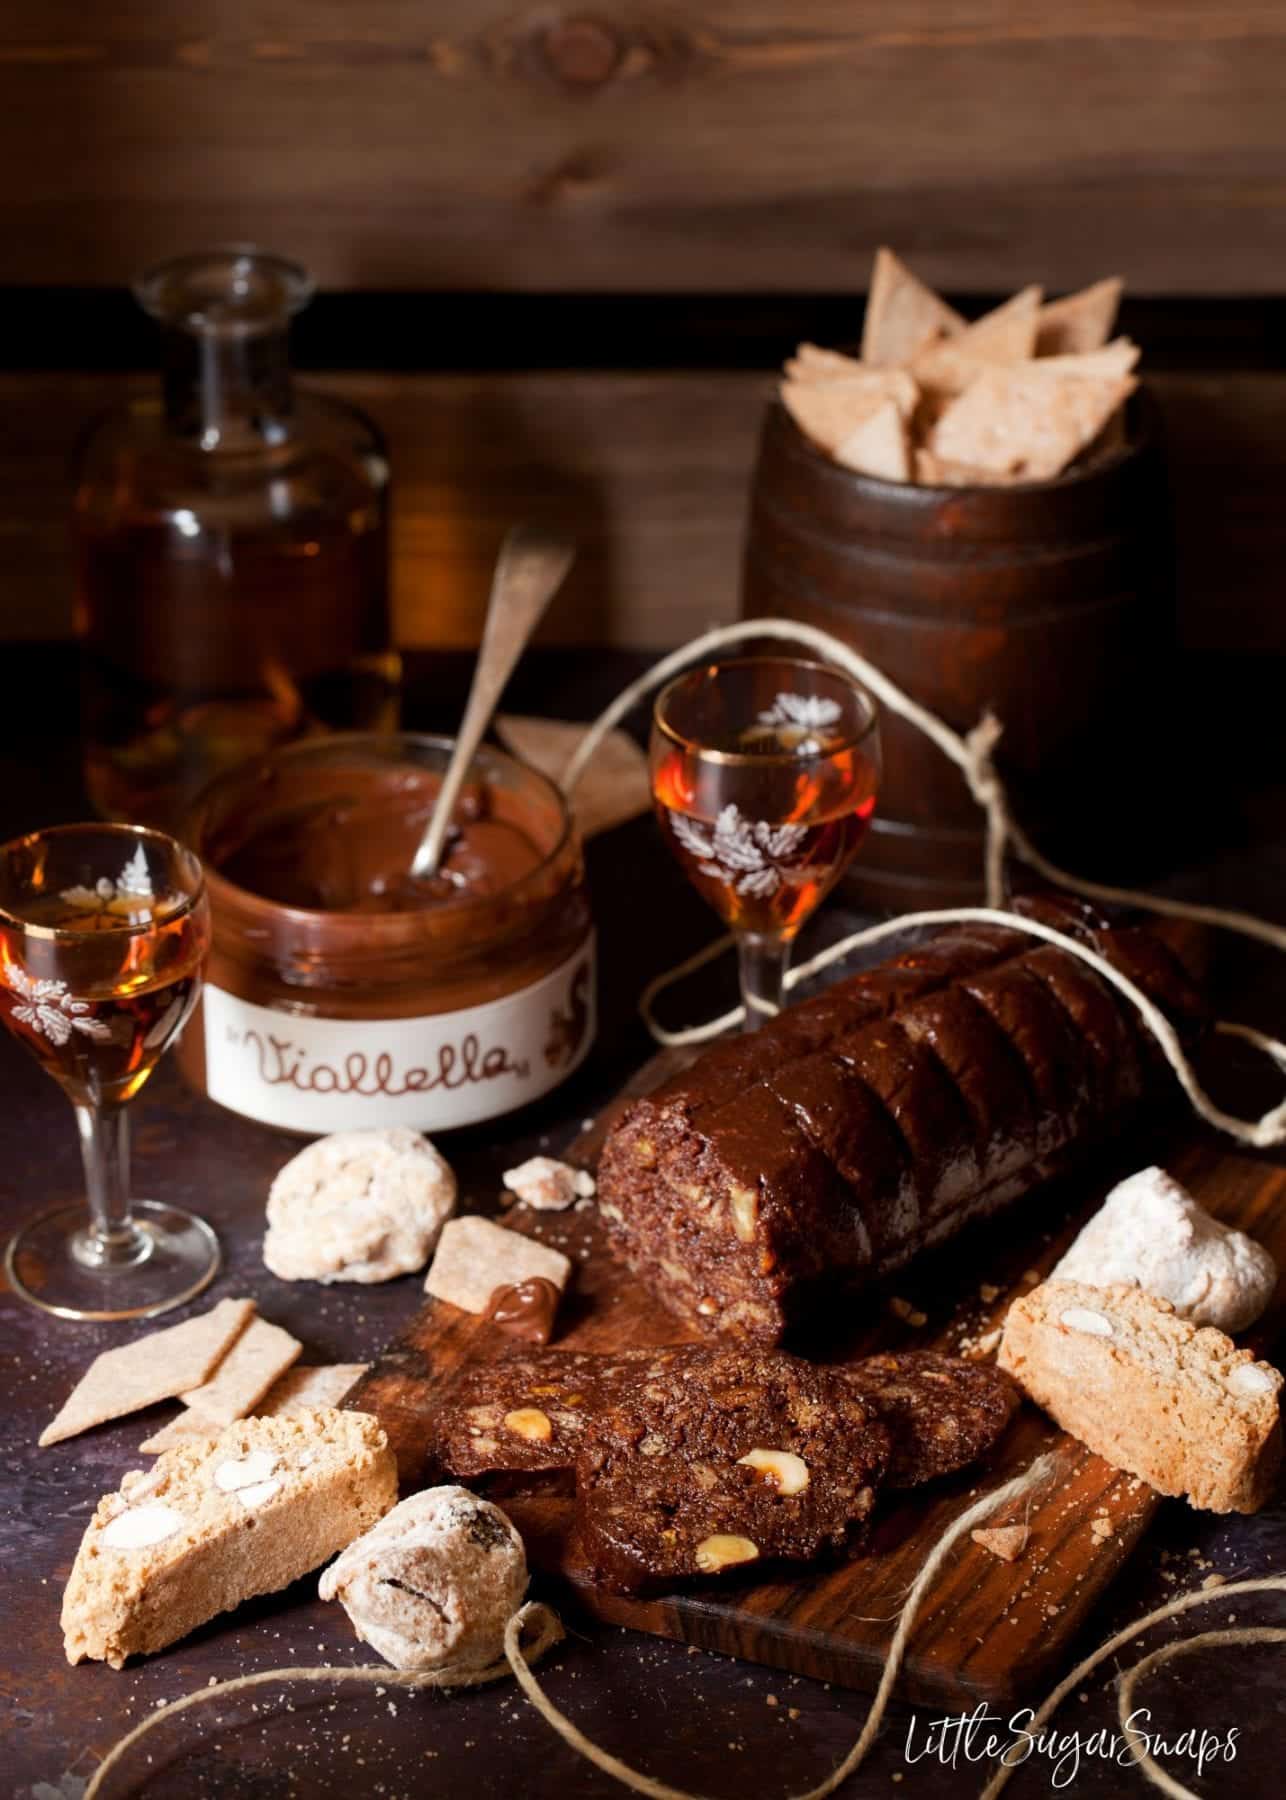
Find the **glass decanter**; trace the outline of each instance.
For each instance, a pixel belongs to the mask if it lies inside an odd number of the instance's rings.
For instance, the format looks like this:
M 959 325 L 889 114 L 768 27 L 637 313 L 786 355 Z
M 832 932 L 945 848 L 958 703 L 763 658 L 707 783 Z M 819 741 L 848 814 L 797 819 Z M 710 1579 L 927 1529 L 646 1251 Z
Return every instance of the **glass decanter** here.
M 166 262 L 139 280 L 136 296 L 162 329 L 162 392 L 134 399 L 92 423 L 81 442 L 75 468 L 76 622 L 83 655 L 82 722 L 88 791 L 101 815 L 177 829 L 194 794 L 223 769 L 313 729 L 391 729 L 397 722 L 399 662 L 391 647 L 387 581 L 388 464 L 380 432 L 360 411 L 328 397 L 294 391 L 288 357 L 289 321 L 311 296 L 311 282 L 301 267 L 253 249 L 232 248 Z

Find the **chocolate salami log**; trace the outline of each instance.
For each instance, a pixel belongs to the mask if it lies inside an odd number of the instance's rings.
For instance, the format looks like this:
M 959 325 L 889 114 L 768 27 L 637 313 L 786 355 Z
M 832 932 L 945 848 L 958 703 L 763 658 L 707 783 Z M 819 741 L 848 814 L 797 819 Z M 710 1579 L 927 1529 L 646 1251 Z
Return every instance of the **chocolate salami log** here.
M 1116 1131 L 1173 1079 L 1131 1003 L 1071 953 L 1004 927 L 960 925 L 883 965 L 842 981 L 752 1034 L 714 1044 L 690 1069 L 629 1108 L 606 1141 L 599 1172 L 600 1205 L 617 1251 L 674 1311 L 721 1333 L 776 1343 L 836 1287 L 852 1287 L 887 1273 L 972 1220 L 1020 1197 Z M 1023 902 L 1022 910 L 1089 944 L 1148 994 L 1188 1038 L 1200 1029 L 1203 1007 L 1180 962 L 1160 939 L 1139 926 L 1115 927 L 1081 903 L 1041 898 Z

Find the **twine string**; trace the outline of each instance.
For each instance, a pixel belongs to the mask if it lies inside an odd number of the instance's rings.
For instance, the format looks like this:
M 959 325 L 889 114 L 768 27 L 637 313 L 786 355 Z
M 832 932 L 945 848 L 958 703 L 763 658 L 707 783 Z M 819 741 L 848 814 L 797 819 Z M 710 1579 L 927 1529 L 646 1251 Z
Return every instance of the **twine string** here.
M 694 660 L 747 639 L 764 638 L 804 644 L 853 675 L 888 709 L 919 729 L 958 767 L 986 820 L 985 869 L 987 906 L 914 912 L 855 932 L 790 972 L 787 985 L 800 983 L 860 948 L 914 927 L 955 922 L 997 923 L 1042 939 L 1079 957 L 1133 1004 L 1155 1037 L 1195 1110 L 1212 1125 L 1243 1143 L 1261 1147 L 1286 1141 L 1286 1099 L 1257 1120 L 1241 1120 L 1221 1110 L 1202 1090 L 1169 1021 L 1140 989 L 1091 948 L 1044 924 L 1015 914 L 1005 906 L 1004 858 L 1010 852 L 1047 880 L 1091 900 L 1144 907 L 1168 916 L 1226 929 L 1286 951 L 1286 930 L 1248 914 L 1117 888 L 1076 877 L 1042 856 L 1013 817 L 993 755 L 1004 728 L 991 712 L 963 737 L 908 695 L 851 646 L 813 626 L 766 618 L 712 630 L 665 657 L 624 689 L 589 728 L 564 774 L 563 789 L 570 794 L 603 740 L 639 701 Z M 532 1668 L 566 1634 L 555 1612 L 540 1603 L 527 1603 L 508 1620 L 502 1658 L 482 1669 L 409 1672 L 379 1666 L 287 1668 L 256 1672 L 193 1691 L 156 1710 L 111 1747 L 86 1787 L 84 1800 L 101 1800 L 108 1778 L 144 1737 L 180 1712 L 259 1687 L 302 1682 L 375 1684 L 412 1690 L 474 1688 L 512 1674 L 537 1713 L 570 1748 L 628 1789 L 654 1800 L 704 1800 L 635 1770 L 591 1741 L 546 1695 Z M 1047 1455 L 964 1511 L 939 1538 L 907 1595 L 867 1718 L 851 1750 L 828 1776 L 793 1800 L 825 1800 L 860 1768 L 881 1725 L 921 1603 L 953 1547 L 966 1532 L 999 1507 L 1034 1490 L 1053 1472 L 1054 1457 Z M 1034 1735 L 1076 1685 L 1114 1651 L 1153 1625 L 1203 1603 L 1244 1593 L 1286 1589 L 1286 1577 L 1271 1577 L 1183 1595 L 1118 1633 L 1072 1671 L 1039 1708 L 1026 1735 Z M 724 936 L 646 986 L 640 1006 L 656 1040 L 673 1045 L 703 1042 L 741 1021 L 741 1008 L 686 1031 L 667 1032 L 651 1012 L 658 995 L 724 952 L 735 940 Z M 1144 1657 L 1121 1681 L 1120 1712 L 1123 1728 L 1137 1684 L 1171 1658 L 1216 1645 L 1286 1641 L 1286 1629 L 1250 1628 L 1201 1634 Z M 1286 1045 L 1246 1025 L 1221 1021 L 1216 1029 L 1258 1048 L 1286 1075 Z M 1152 1784 L 1181 1800 L 1197 1800 L 1144 1753 L 1136 1763 Z M 1007 1760 L 1018 1739 L 980 1799 L 995 1800 L 1019 1764 Z M 530 1626 L 536 1634 L 525 1646 L 521 1639 Z
M 1280 1643 L 1286 1640 L 1286 1629 L 1270 1627 L 1245 1627 L 1210 1631 L 1164 1646 L 1145 1657 L 1122 1674 L 1119 1687 L 1118 1718 L 1123 1734 L 1129 1734 L 1135 1691 L 1140 1683 L 1170 1660 L 1217 1647 L 1221 1650 L 1254 1644 Z M 1175 1800 L 1202 1800 L 1201 1796 L 1179 1782 L 1158 1765 L 1140 1736 L 1136 1741 L 1134 1765 L 1157 1787 Z
M 621 691 L 586 732 L 563 777 L 564 790 L 570 795 L 605 737 L 637 703 L 691 663 L 734 644 L 764 638 L 802 644 L 848 672 L 890 710 L 922 732 L 956 765 L 985 817 L 985 908 L 940 909 L 907 914 L 849 935 L 787 974 L 788 989 L 864 947 L 914 926 L 958 922 L 992 922 L 1039 937 L 1080 958 L 1117 989 L 1134 1006 L 1157 1041 L 1196 1113 L 1217 1129 L 1249 1147 L 1264 1148 L 1286 1142 L 1286 1099 L 1256 1119 L 1244 1120 L 1221 1109 L 1203 1090 L 1169 1021 L 1142 991 L 1087 945 L 1013 912 L 1006 904 L 1005 857 L 1011 853 L 1047 881 L 1093 901 L 1142 907 L 1162 915 L 1229 930 L 1286 952 L 1286 929 L 1249 914 L 1089 881 L 1060 868 L 1039 851 L 1013 816 L 994 755 L 1004 727 L 990 711 L 963 736 L 905 693 L 874 664 L 843 641 L 815 627 L 783 619 L 757 619 L 711 630 L 665 657 Z M 730 947 L 736 940 L 726 935 L 647 984 L 639 1007 L 654 1040 L 669 1047 L 704 1043 L 742 1022 L 744 1009 L 737 1006 L 717 1018 L 676 1031 L 661 1026 L 653 1010 L 660 995 Z M 1286 1074 L 1286 1045 L 1246 1025 L 1220 1021 L 1216 1029 L 1252 1044 Z
M 1286 1590 L 1286 1576 L 1271 1576 L 1197 1590 L 1176 1598 L 1123 1628 L 1080 1663 L 1052 1691 L 1002 1759 L 1001 1765 L 980 1796 L 980 1800 L 995 1800 L 1024 1760 L 1011 1761 L 1013 1751 L 1039 1734 L 1065 1698 L 1108 1657 L 1154 1626 L 1204 1604 L 1221 1603 L 1241 1594 Z M 1129 1673 L 1134 1677 L 1122 1692 L 1122 1722 L 1130 1716 L 1128 1703 L 1139 1680 L 1169 1658 L 1158 1652 L 1135 1665 Z M 1169 1655 L 1217 1642 L 1247 1642 L 1237 1630 L 1210 1633 L 1166 1647 Z M 1144 1758 L 1137 1763 L 1147 1778 L 1168 1793 L 1197 1800 L 1177 1784 L 1165 1786 L 1172 1779 Z
M 263 1686 L 280 1686 L 300 1682 L 337 1684 L 346 1682 L 416 1690 L 428 1689 L 449 1690 L 478 1687 L 509 1677 L 515 1658 L 524 1666 L 538 1661 L 566 1635 L 554 1610 L 536 1601 L 522 1606 L 507 1623 L 504 1656 L 479 1669 L 446 1668 L 430 1671 L 401 1671 L 384 1665 L 285 1667 L 232 1678 L 193 1691 L 152 1712 L 109 1750 L 87 1784 L 82 1800 L 101 1800 L 108 1778 L 143 1738 L 163 1723 L 192 1708 Z M 524 1646 L 520 1640 L 529 1627 L 536 1633 Z
M 1053 1473 L 1056 1458 L 1046 1453 L 1005 1484 L 982 1497 L 957 1517 L 935 1544 L 911 1588 L 898 1619 L 879 1684 L 859 1736 L 846 1756 L 821 1782 L 792 1798 L 796 1800 L 825 1800 L 860 1768 L 880 1728 L 920 1605 L 955 1544 L 982 1519 L 1009 1502 L 1035 1490 Z M 628 1789 L 651 1800 L 708 1800 L 703 1796 L 670 1785 L 637 1770 L 593 1742 L 580 1728 L 554 1705 L 519 1652 L 516 1618 L 506 1628 L 505 1649 L 513 1674 L 527 1699 L 551 1728 L 573 1750 Z

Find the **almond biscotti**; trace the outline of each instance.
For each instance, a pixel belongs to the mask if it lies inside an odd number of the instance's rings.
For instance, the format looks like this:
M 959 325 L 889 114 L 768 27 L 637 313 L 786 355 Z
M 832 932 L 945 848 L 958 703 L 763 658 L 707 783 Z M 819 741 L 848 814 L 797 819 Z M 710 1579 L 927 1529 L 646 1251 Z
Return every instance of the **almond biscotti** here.
M 252 1596 L 276 1591 L 323 1563 L 382 1517 L 397 1501 L 396 1462 L 381 1426 L 366 1414 L 317 1408 L 280 1417 L 246 1419 L 162 1454 L 149 1472 L 132 1471 L 100 1503 L 82 1541 L 64 1595 L 61 1619 L 68 1662 L 97 1658 L 119 1669 L 130 1655 L 153 1653 Z
M 1016 1300 L 1009 1309 L 997 1360 L 1057 1423 L 1115 1466 L 1141 1477 L 1162 1493 L 1187 1497 L 1193 1505 L 1217 1512 L 1254 1512 L 1269 1498 L 1282 1459 L 1278 1403 L 1282 1376 L 1216 1329 L 1199 1327 L 1177 1315 L 1170 1303 L 1128 1286 L 1101 1288 L 1065 1281 L 1049 1281 Z

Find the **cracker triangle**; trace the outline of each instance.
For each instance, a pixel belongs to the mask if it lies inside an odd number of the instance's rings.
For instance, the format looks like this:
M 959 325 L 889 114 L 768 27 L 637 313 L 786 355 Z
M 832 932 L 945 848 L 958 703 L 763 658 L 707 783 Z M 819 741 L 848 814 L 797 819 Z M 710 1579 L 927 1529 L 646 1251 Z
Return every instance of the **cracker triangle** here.
M 878 407 L 891 401 L 904 417 L 909 417 L 918 399 L 918 389 L 912 377 L 902 370 L 863 369 L 859 375 L 821 382 L 782 382 L 781 399 L 800 430 L 819 447 L 833 454 L 838 445 L 853 434 Z
M 798 344 L 795 356 L 785 360 L 784 369 L 786 377 L 793 382 L 806 384 L 862 375 L 869 373 L 867 365 L 840 352 L 823 348 L 808 342 Z
M 1028 359 L 1034 354 L 1043 289 L 1034 283 L 1021 290 L 990 312 L 969 324 L 954 340 L 958 347 L 986 360 L 1007 362 Z
M 940 335 L 952 335 L 964 329 L 966 321 L 914 275 L 891 250 L 882 246 L 876 253 L 863 330 L 861 354 L 864 363 L 879 366 L 908 364 L 920 349 Z
M 836 447 L 834 454 L 835 461 L 845 467 L 890 481 L 906 482 L 911 476 L 905 421 L 892 399 L 880 403 L 862 424 Z
M 953 337 L 940 339 L 923 349 L 911 363 L 915 378 L 929 390 L 949 394 L 962 392 L 984 368 L 994 363 L 1009 364 L 1033 357 L 1042 292 L 1035 284 L 1024 289 Z
M 1041 356 L 1082 353 L 1097 350 L 1107 343 L 1113 328 L 1123 287 L 1121 277 L 1111 277 L 1097 282 L 1078 292 L 1047 304 L 1041 309 L 1035 353 Z
M 98 1355 L 38 1441 L 42 1447 L 63 1440 L 95 1426 L 174 1397 L 208 1379 L 249 1324 L 256 1307 L 250 1299 L 224 1299 L 209 1311 L 178 1325 L 150 1333 Z
M 1116 378 L 1129 374 L 1137 364 L 1140 354 L 1139 346 L 1127 337 L 1119 337 L 1103 347 L 1093 351 L 1040 358 L 1040 367 L 1043 372 Z
M 965 464 L 1026 481 L 1046 479 L 1058 474 L 1093 440 L 1138 383 L 1131 375 L 1117 378 L 1051 374 L 1037 361 L 1017 366 L 989 368 L 947 408 L 934 427 L 927 448 L 944 462 Z

